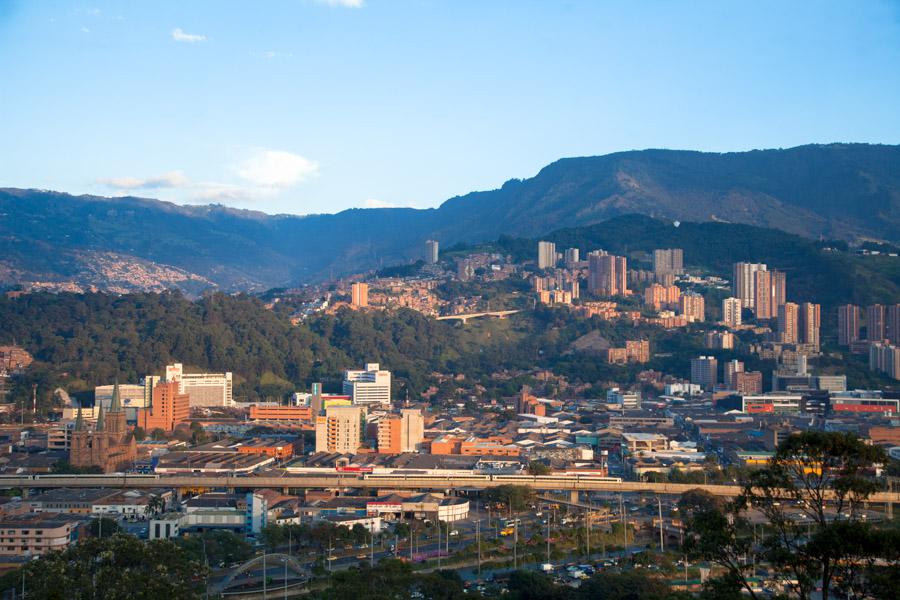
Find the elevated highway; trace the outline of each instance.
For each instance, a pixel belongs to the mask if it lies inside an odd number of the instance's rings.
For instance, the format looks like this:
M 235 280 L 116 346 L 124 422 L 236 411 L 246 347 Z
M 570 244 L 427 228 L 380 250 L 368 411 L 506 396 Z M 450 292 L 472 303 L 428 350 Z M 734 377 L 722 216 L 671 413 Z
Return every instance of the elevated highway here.
M 233 476 L 227 475 L 132 475 L 110 474 L 102 475 L 0 475 L 0 488 L 107 488 L 244 489 L 270 488 L 279 489 L 343 489 L 450 490 L 482 490 L 509 484 L 529 486 L 536 491 L 633 493 L 638 492 L 668 495 L 680 495 L 686 491 L 699 488 L 717 496 L 734 497 L 743 489 L 737 485 L 712 485 L 657 483 L 595 479 L 571 476 L 534 477 L 526 476 L 447 475 L 439 476 L 398 475 L 394 476 L 334 475 Z M 874 503 L 900 503 L 900 493 L 880 491 L 870 496 L 868 501 Z

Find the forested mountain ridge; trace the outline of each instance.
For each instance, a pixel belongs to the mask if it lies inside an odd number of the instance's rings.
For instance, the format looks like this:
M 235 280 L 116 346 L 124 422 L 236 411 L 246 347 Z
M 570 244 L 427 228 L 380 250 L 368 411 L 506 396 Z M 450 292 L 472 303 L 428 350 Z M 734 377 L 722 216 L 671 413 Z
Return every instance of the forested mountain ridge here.
M 561 228 L 595 224 L 623 214 L 636 213 L 673 221 L 725 221 L 774 228 L 811 238 L 900 240 L 900 145 L 831 144 L 724 154 L 669 150 L 630 151 L 594 157 L 561 159 L 527 180 L 510 180 L 499 189 L 452 198 L 436 209 L 353 209 L 334 214 L 301 216 L 273 215 L 216 206 L 190 207 L 141 198 L 103 198 L 34 190 L 0 189 L 0 284 L 40 280 L 83 282 L 107 289 L 140 287 L 144 268 L 161 268 L 168 286 L 192 291 L 212 283 L 223 289 L 257 289 L 315 280 L 418 258 L 427 238 L 437 239 L 443 246 L 492 240 L 501 235 L 536 237 Z M 95 269 L 105 256 L 112 268 Z M 123 271 L 127 275 L 120 286 L 114 277 Z

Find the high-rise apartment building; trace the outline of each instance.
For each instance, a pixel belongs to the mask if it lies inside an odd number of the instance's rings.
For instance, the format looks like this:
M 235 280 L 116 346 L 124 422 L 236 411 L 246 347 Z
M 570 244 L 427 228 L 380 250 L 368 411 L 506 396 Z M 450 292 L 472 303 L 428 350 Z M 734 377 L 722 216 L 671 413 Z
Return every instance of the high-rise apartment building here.
M 678 307 L 681 294 L 680 288 L 674 285 L 665 286 L 655 283 L 644 289 L 644 304 L 654 310 L 658 311 L 664 308 L 674 308 Z
M 691 360 L 691 383 L 699 385 L 706 390 L 712 390 L 716 385 L 718 381 L 717 377 L 718 373 L 717 362 L 717 358 L 710 356 L 701 356 Z
M 782 272 L 757 270 L 754 274 L 754 283 L 753 306 L 755 317 L 759 319 L 771 319 L 777 316 L 779 307 L 785 303 L 786 287 L 786 275 Z
M 839 305 L 838 312 L 838 343 L 843 346 L 848 346 L 860 339 L 860 309 L 857 305 Z
M 679 248 L 671 249 L 655 249 L 653 255 L 653 271 L 656 276 L 671 274 L 679 274 L 683 273 L 683 250 Z
M 315 452 L 321 452 L 355 454 L 360 446 L 362 423 L 362 419 L 364 415 L 364 408 L 359 406 L 343 407 L 333 406 L 326 408 L 325 415 L 316 417 L 315 433 L 316 437 Z
M 786 302 L 786 292 L 787 288 L 786 279 L 786 274 L 781 271 L 772 271 L 772 283 L 773 313 L 777 314 L 777 308 Z
M 705 320 L 705 300 L 703 296 L 694 292 L 684 292 L 680 297 L 678 306 L 680 314 L 686 317 L 689 322 L 701 322 Z
M 580 262 L 580 253 L 578 248 L 569 248 L 565 250 L 564 259 L 565 264 L 566 268 L 571 269 L 576 268 L 578 263 Z
M 756 290 L 755 285 L 755 273 L 758 271 L 766 271 L 768 267 L 764 264 L 740 262 L 733 265 L 733 295 L 740 299 L 743 308 L 754 308 Z
M 869 348 L 869 368 L 883 373 L 891 378 L 900 380 L 900 347 L 880 342 L 873 342 Z
M 771 272 L 765 271 L 756 271 L 753 275 L 754 282 L 753 287 L 754 291 L 753 296 L 753 307 L 755 319 L 769 319 L 775 316 L 773 311 L 772 282 Z
M 177 363 L 166 366 L 165 382 L 177 381 L 179 385 L 179 392 L 189 395 L 191 407 L 227 407 L 233 405 L 233 378 L 231 372 L 217 373 L 184 373 L 182 363 Z
M 343 385 L 343 394 L 351 397 L 354 405 L 371 405 L 376 404 L 389 405 L 391 400 L 391 371 L 381 370 L 379 363 L 367 363 L 364 370 L 346 370 Z
M 727 389 L 732 390 L 736 390 L 736 374 L 744 372 L 744 363 L 735 359 L 734 359 L 723 364 L 723 382 Z
M 723 300 L 722 305 L 722 323 L 729 327 L 736 327 L 741 325 L 742 319 L 741 310 L 742 312 L 742 305 L 740 299 L 735 297 L 730 297 Z
M 778 341 L 788 343 L 797 343 L 799 339 L 799 321 L 798 323 L 799 308 L 797 304 L 793 303 L 786 303 L 778 308 Z
M 900 304 L 886 305 L 885 332 L 886 337 L 891 343 L 895 344 L 900 343 Z
M 538 254 L 537 261 L 539 269 L 550 269 L 555 267 L 557 263 L 557 256 L 555 243 L 546 241 L 538 241 Z
M 177 382 L 158 382 L 153 386 L 151 403 L 148 407 L 140 409 L 137 416 L 137 425 L 149 433 L 157 428 L 168 432 L 173 431 L 178 425 L 188 422 L 190 417 L 190 399 L 188 394 L 179 391 L 179 386 Z
M 799 305 L 798 318 L 798 334 L 800 343 L 812 345 L 817 351 L 820 347 L 821 309 L 820 304 L 805 302 Z
M 704 334 L 704 346 L 709 349 L 734 349 L 734 334 L 729 331 L 709 331 Z
M 625 257 L 606 254 L 602 251 L 594 251 L 589 254 L 589 269 L 588 286 L 591 293 L 596 295 L 607 296 L 627 295 L 628 291 L 627 284 L 627 261 Z
M 369 307 L 368 296 L 368 284 L 363 282 L 356 282 L 351 285 L 351 306 L 356 307 Z
M 866 340 L 872 342 L 878 342 L 882 341 L 886 338 L 885 331 L 885 309 L 884 305 L 876 304 L 867 307 L 866 314 Z
M 424 259 L 426 264 L 432 265 L 437 263 L 439 258 L 439 242 L 435 240 L 427 240 L 425 243 L 425 252 Z
M 410 409 L 403 409 L 399 415 L 394 414 L 386 415 L 379 421 L 377 437 L 379 453 L 396 454 L 407 452 L 416 452 L 419 446 L 424 440 L 424 418 L 420 410 Z

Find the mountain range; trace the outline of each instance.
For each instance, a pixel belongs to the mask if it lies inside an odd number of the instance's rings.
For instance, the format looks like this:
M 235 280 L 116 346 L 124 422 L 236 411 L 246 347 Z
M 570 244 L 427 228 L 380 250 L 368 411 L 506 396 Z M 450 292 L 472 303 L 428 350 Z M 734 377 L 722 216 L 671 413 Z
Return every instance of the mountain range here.
M 0 189 L 0 283 L 66 282 L 118 291 L 175 287 L 194 292 L 213 286 L 228 290 L 268 288 L 318 280 L 419 258 L 426 239 L 437 239 L 444 246 L 493 240 L 502 235 L 536 238 L 559 229 L 598 224 L 617 216 L 634 213 L 672 221 L 743 223 L 781 230 L 810 238 L 900 242 L 900 145 L 830 144 L 771 150 L 725 153 L 666 150 L 627 151 L 601 156 L 563 159 L 546 166 L 533 178 L 508 180 L 500 189 L 472 193 L 449 199 L 436 209 L 387 208 L 346 210 L 341 213 L 303 216 L 273 215 L 218 206 L 185 206 L 139 197 L 75 196 L 59 192 L 27 189 Z

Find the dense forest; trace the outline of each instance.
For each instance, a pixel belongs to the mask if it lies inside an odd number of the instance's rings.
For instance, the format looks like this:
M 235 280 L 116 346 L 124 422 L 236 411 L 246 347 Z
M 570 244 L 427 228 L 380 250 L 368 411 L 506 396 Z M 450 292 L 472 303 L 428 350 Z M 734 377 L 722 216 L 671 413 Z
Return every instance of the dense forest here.
M 551 370 L 575 384 L 602 387 L 607 380 L 632 378 L 638 368 L 607 365 L 594 354 L 572 351 L 571 341 L 597 329 L 611 344 L 644 337 L 660 352 L 700 351 L 700 333 L 676 334 L 653 328 L 634 328 L 631 324 L 573 318 L 568 311 L 541 308 L 508 319 L 473 322 L 465 326 L 431 319 L 411 310 L 357 312 L 345 308 L 334 315 L 321 315 L 295 326 L 290 324 L 288 305 L 268 311 L 260 300 L 250 296 L 213 294 L 193 302 L 178 293 L 118 295 L 101 294 L 31 294 L 14 299 L 0 298 L 0 343 L 17 343 L 33 354 L 36 361 L 13 392 L 30 398 L 31 383 L 38 383 L 43 402 L 48 402 L 53 389 L 59 385 L 74 393 L 113 381 L 136 382 L 145 374 L 160 373 L 168 363 L 182 362 L 188 370 L 234 371 L 238 399 L 280 398 L 295 390 L 305 390 L 312 381 L 323 381 L 326 391 L 338 391 L 343 370 L 360 366 L 365 362 L 379 362 L 395 374 L 395 397 L 416 397 L 433 384 L 443 398 L 512 395 L 525 383 L 536 383 L 529 373 L 538 367 Z M 687 367 L 668 357 L 669 364 L 654 365 L 686 374 Z
M 641 370 L 652 369 L 682 377 L 689 377 L 689 357 L 711 352 L 723 360 L 738 358 L 746 362 L 748 370 L 762 370 L 767 379 L 774 365 L 733 351 L 712 351 L 702 348 L 702 325 L 673 331 L 622 321 L 577 318 L 568 310 L 540 306 L 501 320 L 475 320 L 466 325 L 432 319 L 412 310 L 370 311 L 339 310 L 336 315 L 319 315 L 297 325 L 290 324 L 291 304 L 279 303 L 270 311 L 260 299 L 246 295 L 211 294 L 193 302 L 175 291 L 161 294 L 28 294 L 14 299 L 0 297 L 0 344 L 18 343 L 34 356 L 35 364 L 22 376 L 14 378 L 9 400 L 30 402 L 32 385 L 36 383 L 41 406 L 50 407 L 57 386 L 76 394 L 113 381 L 137 382 L 146 374 L 160 374 L 168 363 L 182 362 L 188 371 L 233 371 L 236 400 L 282 399 L 294 391 L 305 391 L 313 381 L 323 382 L 325 391 L 339 391 L 343 371 L 376 361 L 394 373 L 394 397 L 416 399 L 430 389 L 433 401 L 472 401 L 512 396 L 524 385 L 534 386 L 541 394 L 598 397 L 612 384 L 633 384 Z M 591 332 L 607 345 L 622 346 L 626 340 L 649 339 L 653 356 L 648 364 L 609 365 L 597 354 L 595 346 L 581 347 L 572 343 Z M 879 384 L 862 364 L 844 365 L 853 385 Z M 538 370 L 546 370 L 557 377 L 537 377 Z

